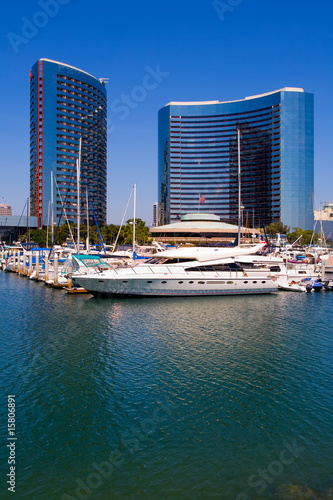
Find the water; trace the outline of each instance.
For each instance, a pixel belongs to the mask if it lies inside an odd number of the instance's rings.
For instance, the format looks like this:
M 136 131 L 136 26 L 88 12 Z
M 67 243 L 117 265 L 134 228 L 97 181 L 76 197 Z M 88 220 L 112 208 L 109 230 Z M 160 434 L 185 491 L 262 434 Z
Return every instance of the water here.
M 7 394 L 16 394 L 16 499 L 72 499 L 231 500 L 304 498 L 307 487 L 314 492 L 313 498 L 328 498 L 328 490 L 332 488 L 333 380 L 332 353 L 333 293 L 296 294 L 285 292 L 264 296 L 98 300 L 87 295 L 73 296 L 13 274 L 0 273 L 1 361 L 1 469 L 4 473 L 0 487 L 0 498 L 12 498 L 4 477 L 9 472 L 7 440 Z

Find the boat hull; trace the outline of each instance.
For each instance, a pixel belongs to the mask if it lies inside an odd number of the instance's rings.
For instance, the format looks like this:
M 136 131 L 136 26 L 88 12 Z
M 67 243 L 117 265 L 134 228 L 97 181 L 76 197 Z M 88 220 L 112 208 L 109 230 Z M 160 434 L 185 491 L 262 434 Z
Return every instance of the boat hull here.
M 306 292 L 306 290 L 305 286 L 297 285 L 299 284 L 294 284 L 286 282 L 281 282 L 277 281 L 278 289 L 282 291 L 297 292 Z
M 225 278 L 199 277 L 179 277 L 175 278 L 155 277 L 139 277 L 134 279 L 118 278 L 107 278 L 102 276 L 94 277 L 78 277 L 72 278 L 74 283 L 84 288 L 95 296 L 124 296 L 128 297 L 149 296 L 214 296 L 225 295 L 258 294 L 273 293 L 277 291 L 277 285 L 268 278 L 248 279 L 232 277 Z

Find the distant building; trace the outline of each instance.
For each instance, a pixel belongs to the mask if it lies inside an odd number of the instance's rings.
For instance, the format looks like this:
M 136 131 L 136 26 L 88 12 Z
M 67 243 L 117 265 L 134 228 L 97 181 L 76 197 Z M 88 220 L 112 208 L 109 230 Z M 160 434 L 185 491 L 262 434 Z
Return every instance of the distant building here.
M 238 148 L 237 131 L 240 130 L 241 188 L 241 204 L 244 217 L 248 217 L 254 227 L 262 227 L 274 221 L 280 221 L 289 226 L 312 230 L 313 224 L 314 157 L 313 151 L 314 135 L 314 95 L 299 88 L 284 88 L 277 91 L 228 102 L 211 101 L 199 102 L 171 102 L 159 110 L 158 125 L 158 184 L 159 224 L 163 225 L 176 222 L 182 215 L 201 210 L 216 214 L 226 223 L 237 224 L 238 214 Z
M 321 221 L 319 220 L 326 221 L 333 221 L 333 202 L 329 202 L 327 201 L 324 203 L 324 207 L 320 210 L 314 210 L 314 219 L 317 221 Z
M 155 202 L 153 205 L 153 219 L 152 226 L 154 227 L 158 226 L 158 202 Z
M 0 216 L 11 216 L 12 214 L 12 207 L 10 205 L 4 204 L 0 204 Z
M 6 243 L 10 243 L 14 240 L 19 240 L 22 235 L 27 233 L 31 229 L 36 229 L 38 225 L 37 221 L 37 217 L 31 217 L 15 215 L 4 215 L 0 214 L 0 242 L 5 241 Z
M 69 220 L 75 221 L 77 212 L 77 184 L 76 165 L 81 142 L 81 182 L 80 186 L 82 215 L 86 213 L 85 205 L 87 184 L 90 201 L 89 205 L 90 213 L 89 217 L 93 218 L 92 207 L 98 222 L 106 223 L 106 122 L 107 102 L 105 84 L 84 71 L 62 63 L 41 58 L 30 70 L 30 210 L 31 216 L 37 216 L 39 228 L 47 223 L 51 194 L 51 169 L 60 192 L 54 187 L 54 220 L 65 217 L 62 206 L 63 202 Z

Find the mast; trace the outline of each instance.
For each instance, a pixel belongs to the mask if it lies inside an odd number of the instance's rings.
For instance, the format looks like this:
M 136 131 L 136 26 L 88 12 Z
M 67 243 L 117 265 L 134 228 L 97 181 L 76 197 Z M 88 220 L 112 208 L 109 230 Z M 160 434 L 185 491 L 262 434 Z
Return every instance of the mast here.
M 136 184 L 134 184 L 133 188 L 134 198 L 134 202 L 133 219 L 133 257 L 134 259 L 135 249 L 135 234 L 136 216 Z
M 82 137 L 80 137 L 79 142 L 79 154 L 78 158 L 76 162 L 77 170 L 77 252 L 79 255 L 80 239 L 80 178 L 81 158 Z
M 86 185 L 86 209 L 87 227 L 87 234 L 86 245 L 86 249 L 89 253 L 90 250 L 89 241 L 89 213 L 88 196 L 88 190 Z
M 323 227 L 322 210 L 322 201 L 320 204 L 320 229 L 321 233 L 320 234 L 321 242 L 321 246 L 327 248 L 327 244 L 326 242 L 325 235 Z
M 27 199 L 27 233 L 28 233 L 27 237 L 27 241 L 30 242 L 30 234 L 29 217 L 29 196 Z
M 49 227 L 49 219 L 50 205 L 50 201 L 49 199 L 48 208 L 47 224 L 46 244 L 47 249 L 48 247 L 48 243 Z
M 241 230 L 241 167 L 240 146 L 240 129 L 241 128 L 237 127 L 238 148 L 238 243 L 240 246 L 241 240 L 240 241 Z
M 53 190 L 53 170 L 51 170 L 51 245 L 53 245 L 54 235 L 54 209 Z

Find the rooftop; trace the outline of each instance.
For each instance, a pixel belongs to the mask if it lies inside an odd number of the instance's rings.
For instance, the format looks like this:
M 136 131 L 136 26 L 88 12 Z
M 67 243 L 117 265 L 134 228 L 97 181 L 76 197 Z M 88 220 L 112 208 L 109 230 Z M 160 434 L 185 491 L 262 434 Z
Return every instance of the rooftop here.
M 182 216 L 180 221 L 161 226 L 152 227 L 150 230 L 151 233 L 222 233 L 230 233 L 237 234 L 238 230 L 238 226 L 220 221 L 219 216 L 213 214 L 195 213 L 193 214 L 189 214 Z M 259 231 L 248 228 L 247 231 L 257 233 Z M 241 232 L 245 233 L 245 228 L 243 227 Z
M 70 68 L 85 74 L 99 81 L 97 78 L 87 72 L 73 66 L 57 61 L 51 60 L 46 58 L 42 58 L 39 60 L 49 62 Z
M 230 101 L 220 101 L 216 100 L 210 101 L 202 101 L 182 102 L 172 101 L 165 105 L 165 106 L 174 105 L 201 105 L 222 104 L 231 103 L 235 102 L 239 102 L 245 100 L 253 99 L 262 97 L 274 94 L 280 92 L 286 92 L 284 91 L 293 92 L 304 92 L 304 89 L 300 88 L 288 87 L 284 87 L 284 88 L 277 90 L 257 95 L 249 96 L 242 99 Z

